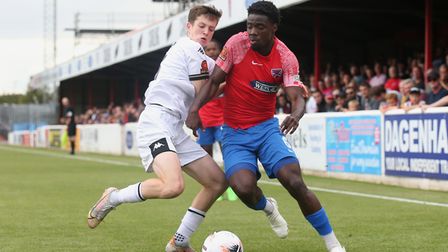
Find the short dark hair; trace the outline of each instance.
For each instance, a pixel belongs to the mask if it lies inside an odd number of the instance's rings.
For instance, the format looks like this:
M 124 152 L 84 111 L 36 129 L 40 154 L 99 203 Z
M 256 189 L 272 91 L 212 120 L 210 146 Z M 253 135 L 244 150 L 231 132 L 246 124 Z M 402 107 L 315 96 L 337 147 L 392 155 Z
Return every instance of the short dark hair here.
M 222 11 L 217 9 L 213 6 L 203 5 L 199 5 L 192 7 L 189 12 L 188 21 L 190 23 L 194 23 L 194 22 L 199 16 L 204 15 L 205 15 L 209 18 L 214 18 L 218 20 L 219 22 L 219 20 L 222 15 Z
M 254 3 L 248 8 L 248 15 L 253 14 L 257 14 L 267 16 L 270 21 L 275 24 L 279 24 L 281 18 L 280 13 L 278 9 L 272 2 L 268 1 L 258 1 Z
M 433 70 L 429 72 L 427 76 L 427 80 L 430 81 L 435 81 L 439 80 L 440 76 L 439 77 L 439 73 L 434 70 Z
M 221 42 L 214 38 L 213 38 L 209 41 L 215 43 L 216 43 L 216 44 L 218 47 L 220 51 L 222 49 L 222 45 Z

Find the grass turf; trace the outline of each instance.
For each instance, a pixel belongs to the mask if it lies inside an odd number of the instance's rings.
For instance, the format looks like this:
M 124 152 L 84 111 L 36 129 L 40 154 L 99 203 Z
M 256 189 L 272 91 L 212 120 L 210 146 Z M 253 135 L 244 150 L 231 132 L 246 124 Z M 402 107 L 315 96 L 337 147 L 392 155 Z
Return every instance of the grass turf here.
M 123 205 L 111 213 L 97 229 L 91 231 L 86 224 L 87 211 L 108 186 L 124 187 L 149 177 L 140 167 L 138 158 L 88 154 L 81 154 L 72 159 L 66 152 L 4 146 L 0 146 L 0 251 L 164 251 L 165 244 L 176 230 L 183 215 L 200 187 L 186 175 L 186 189 L 183 195 L 173 200 L 152 200 L 141 203 Z M 325 208 L 338 238 L 349 251 L 447 251 L 448 227 L 448 208 L 359 197 L 315 191 Z M 238 235 L 243 242 L 246 252 L 259 251 L 326 251 L 323 242 L 299 212 L 297 204 L 281 186 L 260 184 L 266 195 L 276 198 L 281 212 L 289 224 L 290 232 L 287 239 L 279 240 L 271 230 L 263 214 L 249 209 L 239 201 L 234 202 L 218 201 L 207 214 L 206 219 L 192 238 L 192 246 L 200 251 L 201 244 L 208 234 L 217 230 L 229 230 Z M 383 195 L 444 203 L 448 203 L 447 192 L 421 191 L 390 186 L 306 176 L 305 180 L 309 186 Z M 103 163 L 110 159 L 115 163 Z

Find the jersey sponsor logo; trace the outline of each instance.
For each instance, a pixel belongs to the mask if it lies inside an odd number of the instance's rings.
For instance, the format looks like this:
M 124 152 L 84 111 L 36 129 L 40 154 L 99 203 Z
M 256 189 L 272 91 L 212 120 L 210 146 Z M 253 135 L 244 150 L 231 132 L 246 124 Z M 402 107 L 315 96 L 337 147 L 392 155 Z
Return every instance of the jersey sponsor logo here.
M 253 64 L 252 65 L 258 66 L 262 66 L 264 65 L 255 61 L 253 59 L 251 63 Z
M 273 78 L 281 78 L 283 73 L 281 68 L 274 68 L 272 69 L 271 70 L 271 74 Z
M 154 158 L 159 154 L 164 152 L 171 151 L 169 148 L 166 138 L 163 138 L 156 141 L 149 146 L 150 149 L 153 157 Z
M 219 56 L 220 59 L 224 61 L 226 61 L 227 57 L 228 51 L 226 47 L 224 47 Z
M 252 81 L 251 80 L 250 84 L 253 88 L 262 92 L 269 93 L 277 93 L 280 87 L 279 85 L 263 82 L 256 80 Z

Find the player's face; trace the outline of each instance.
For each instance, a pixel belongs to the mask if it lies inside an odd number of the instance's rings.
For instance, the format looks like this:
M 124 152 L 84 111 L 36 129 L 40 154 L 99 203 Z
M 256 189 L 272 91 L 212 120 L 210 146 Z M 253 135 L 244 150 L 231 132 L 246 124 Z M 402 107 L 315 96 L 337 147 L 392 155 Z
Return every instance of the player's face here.
M 187 25 L 188 37 L 194 41 L 198 42 L 199 43 L 204 47 L 207 45 L 213 36 L 216 27 L 218 22 L 218 20 L 214 18 L 209 18 L 208 16 L 204 15 L 200 15 L 192 24 L 188 22 Z
M 216 42 L 209 42 L 206 47 L 205 50 L 206 55 L 215 60 L 216 60 L 219 55 L 220 51 L 220 49 Z
M 277 25 L 272 23 L 267 16 L 263 15 L 255 14 L 250 14 L 247 19 L 247 30 L 249 37 L 252 49 L 256 51 L 261 52 L 270 51 L 271 47 L 273 44 L 275 33 L 277 30 Z

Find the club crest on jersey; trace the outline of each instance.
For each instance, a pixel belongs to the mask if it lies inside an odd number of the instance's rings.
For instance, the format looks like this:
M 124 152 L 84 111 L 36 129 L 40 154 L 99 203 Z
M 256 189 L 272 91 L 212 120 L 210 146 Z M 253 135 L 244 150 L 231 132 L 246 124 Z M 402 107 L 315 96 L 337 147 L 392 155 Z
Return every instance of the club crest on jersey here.
M 224 61 L 226 61 L 227 57 L 228 51 L 226 47 L 224 47 L 219 56 L 220 59 Z
M 259 80 L 255 80 L 250 82 L 250 85 L 255 89 L 265 93 L 277 93 L 278 89 L 279 91 L 280 86 L 278 85 L 265 82 L 257 81 Z
M 208 73 L 208 65 L 206 60 L 203 60 L 201 63 L 201 68 L 200 73 Z
M 281 68 L 274 68 L 272 69 L 271 70 L 271 74 L 273 78 L 280 78 L 282 77 L 282 73 L 283 73 Z

